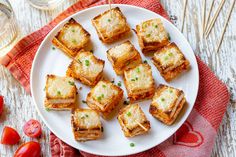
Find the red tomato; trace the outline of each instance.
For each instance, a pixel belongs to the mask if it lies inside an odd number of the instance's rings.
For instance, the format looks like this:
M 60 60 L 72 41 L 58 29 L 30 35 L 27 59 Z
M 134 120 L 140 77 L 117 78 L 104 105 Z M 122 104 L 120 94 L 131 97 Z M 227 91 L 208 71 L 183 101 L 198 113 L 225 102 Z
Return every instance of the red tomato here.
M 5 126 L 2 133 L 1 139 L 1 143 L 4 144 L 9 145 L 13 145 L 19 142 L 20 138 L 19 134 L 18 133 L 15 129 L 11 128 L 12 127 Z
M 24 127 L 23 125 L 23 130 L 24 132 L 27 136 L 36 138 L 40 136 L 42 132 L 41 125 L 37 120 L 32 119 L 25 123 Z
M 3 113 L 4 103 L 3 95 L 2 97 L 0 94 L 0 115 Z
M 39 143 L 38 142 L 30 141 L 31 142 L 27 142 L 23 144 L 18 148 L 14 154 L 14 157 L 40 157 L 41 152 L 41 148 Z

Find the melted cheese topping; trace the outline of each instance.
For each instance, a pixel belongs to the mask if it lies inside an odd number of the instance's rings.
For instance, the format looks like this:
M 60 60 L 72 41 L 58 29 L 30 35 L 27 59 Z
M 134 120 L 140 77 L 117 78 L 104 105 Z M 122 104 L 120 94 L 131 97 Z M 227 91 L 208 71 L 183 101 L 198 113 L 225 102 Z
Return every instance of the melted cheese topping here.
M 87 111 L 86 110 L 84 111 L 78 111 L 74 113 L 74 114 L 76 121 L 80 127 L 81 127 L 85 128 L 90 129 L 98 127 L 102 126 L 101 125 L 100 119 L 98 114 L 95 112 L 91 110 Z
M 96 58 L 92 55 L 94 54 L 87 55 L 87 53 L 80 53 L 78 58 L 81 64 L 77 63 L 75 63 L 76 65 L 76 71 L 75 71 L 76 73 L 84 75 L 84 77 L 89 77 L 93 78 L 98 76 L 97 75 L 103 70 L 103 64 L 100 64 L 96 62 Z
M 109 54 L 114 57 L 117 58 L 121 57 L 125 55 L 129 54 L 129 56 L 132 56 L 134 53 L 134 51 L 129 51 L 132 49 L 132 45 L 125 43 L 122 44 L 117 46 L 109 50 Z
M 176 99 L 178 99 L 177 94 L 177 90 L 172 88 L 168 88 L 163 91 L 161 93 L 158 97 L 154 97 L 154 98 L 153 102 L 156 102 L 152 104 L 157 107 L 157 108 L 162 110 L 165 111 L 169 110 L 170 109 L 170 105 L 173 104 Z
M 168 38 L 167 32 L 166 32 L 162 23 L 160 19 L 155 19 L 153 20 L 147 21 L 142 23 L 141 25 L 141 29 L 142 35 L 143 36 L 145 41 L 150 42 L 160 42 Z
M 127 72 L 126 72 L 125 76 L 128 82 L 128 86 L 130 90 L 142 89 L 146 89 L 150 87 L 152 85 L 153 81 L 151 70 L 152 69 L 150 69 L 146 66 L 142 64 L 133 69 Z
M 54 79 L 50 79 L 49 77 L 48 84 L 47 93 L 52 97 L 59 97 L 63 98 L 69 95 L 72 91 L 74 87 L 74 79 L 70 77 L 57 77 Z
M 159 60 L 162 66 L 167 67 L 171 65 L 176 66 L 177 66 L 182 63 L 181 60 L 182 56 L 181 52 L 180 54 L 176 48 L 171 48 L 169 49 L 165 49 L 165 52 L 161 53 L 156 53 L 155 52 L 154 57 Z
M 106 105 L 106 102 L 110 102 L 112 97 L 118 94 L 118 91 L 111 87 L 114 85 L 112 83 L 108 83 L 101 81 L 94 87 L 93 92 L 93 93 L 92 97 L 96 100 L 100 102 L 100 104 L 102 104 Z
M 130 107 L 126 110 L 125 111 L 123 114 L 124 114 L 124 119 L 126 123 L 126 127 L 131 130 L 139 125 L 138 124 L 137 122 L 141 123 L 141 124 L 145 122 L 146 120 L 146 118 L 140 107 L 137 105 L 131 105 L 131 107 Z
M 103 15 L 101 17 L 99 20 L 99 25 L 103 31 L 104 29 L 107 35 L 111 34 L 117 30 L 123 28 L 121 27 L 125 27 L 126 23 L 125 19 L 121 16 L 119 12 L 112 10 Z
M 67 44 L 68 44 L 69 47 L 76 47 L 81 44 L 81 41 L 82 43 L 85 39 L 85 35 L 81 27 L 79 26 L 73 26 L 75 25 L 71 26 L 63 30 L 64 34 L 61 35 L 61 40 Z

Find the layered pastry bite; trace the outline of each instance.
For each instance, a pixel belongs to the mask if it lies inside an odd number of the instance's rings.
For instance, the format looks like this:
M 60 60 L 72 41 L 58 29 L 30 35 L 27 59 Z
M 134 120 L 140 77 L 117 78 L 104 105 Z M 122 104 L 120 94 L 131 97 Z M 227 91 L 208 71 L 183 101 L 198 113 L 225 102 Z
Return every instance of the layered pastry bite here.
M 140 47 L 143 53 L 145 54 L 151 52 L 153 52 L 166 45 L 169 43 L 169 35 L 166 31 L 161 20 L 162 19 L 153 19 L 145 21 L 138 25 L 136 25 L 136 30 Z
M 190 64 L 181 51 L 177 46 L 175 43 L 172 43 L 155 52 L 153 57 L 152 60 L 154 64 L 157 68 L 164 79 L 169 82 L 175 78 L 184 71 L 190 69 Z
M 169 125 L 173 124 L 183 107 L 186 102 L 185 96 L 183 91 L 175 88 L 164 85 L 160 85 L 157 89 L 153 98 L 152 102 L 150 106 L 149 112 L 156 118 L 162 122 L 168 125 Z
M 76 103 L 76 93 L 77 89 L 75 85 L 74 79 L 71 77 L 64 77 L 53 75 L 47 75 L 46 85 L 45 87 L 46 97 L 44 103 L 46 109 L 53 110 L 70 110 L 74 108 Z
M 92 23 L 96 30 L 100 40 L 105 43 L 110 43 L 117 40 L 123 36 L 130 32 L 131 29 L 126 20 L 126 18 L 118 7 L 114 8 L 110 9 L 112 10 L 108 10 L 101 14 L 97 16 L 92 19 Z
M 131 104 L 125 107 L 126 108 L 121 109 L 118 115 L 118 120 L 125 136 L 127 137 L 131 137 L 146 133 L 151 129 L 150 122 L 149 122 L 144 113 L 138 104 Z
M 101 60 L 96 57 L 89 51 L 81 50 L 77 55 L 75 58 L 76 59 L 72 61 L 67 70 L 66 75 L 69 76 L 70 76 L 80 81 L 84 84 L 90 86 L 95 86 L 97 83 L 102 77 L 105 61 Z
M 145 63 L 142 63 L 135 67 L 124 72 L 124 80 L 126 89 L 128 94 L 128 98 L 130 99 L 130 102 L 134 102 L 134 101 L 152 98 L 153 94 L 154 96 L 155 88 L 155 83 L 152 75 L 152 71 L 150 65 Z
M 123 43 L 112 48 L 107 51 L 107 57 L 108 59 L 111 63 L 117 75 L 122 75 L 124 71 L 134 67 L 141 63 L 142 63 L 142 61 L 141 57 L 139 53 L 131 43 L 130 41 L 127 41 Z
M 69 56 L 72 57 L 76 56 L 78 52 L 88 44 L 90 39 L 90 34 L 78 23 L 72 18 L 61 28 L 61 29 L 53 39 L 52 42 L 53 44 Z
M 90 109 L 75 109 L 77 110 L 73 110 L 71 118 L 72 128 L 75 140 L 82 142 L 90 140 L 95 140 L 101 138 L 102 136 L 103 129 L 99 114 L 95 111 Z
M 102 80 L 104 81 L 99 81 L 96 86 L 91 89 L 91 90 L 88 94 L 86 100 L 88 106 L 92 109 L 96 110 L 101 113 L 104 118 L 106 119 L 115 107 L 118 106 L 119 102 L 122 100 L 123 96 L 123 90 L 119 87 L 108 81 L 106 81 Z

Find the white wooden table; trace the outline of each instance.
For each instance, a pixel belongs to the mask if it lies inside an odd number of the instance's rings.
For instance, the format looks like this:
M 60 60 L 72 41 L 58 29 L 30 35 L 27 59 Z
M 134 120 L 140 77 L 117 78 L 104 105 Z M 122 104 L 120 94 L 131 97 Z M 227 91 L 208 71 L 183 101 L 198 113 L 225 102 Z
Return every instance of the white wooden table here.
M 201 32 L 201 9 L 202 0 L 189 0 L 187 9 L 185 25 L 183 33 L 190 43 L 194 51 L 214 72 L 221 80 L 227 84 L 231 94 L 231 99 L 217 136 L 214 148 L 212 153 L 212 157 L 236 157 L 236 74 L 236 33 L 235 29 L 236 23 L 236 14 L 235 7 L 231 18 L 220 50 L 218 54 L 215 52 L 216 44 L 218 43 L 223 27 L 227 12 L 229 11 L 229 6 L 233 0 L 226 0 L 223 10 L 220 14 L 212 31 L 208 40 L 201 40 L 200 32 Z M 0 94 L 5 96 L 5 108 L 4 115 L 0 117 L 0 129 L 1 131 L 6 124 L 17 129 L 22 137 L 22 141 L 29 141 L 31 138 L 26 137 L 22 131 L 22 127 L 25 122 L 26 121 L 32 118 L 38 119 L 43 126 L 43 136 L 39 141 L 42 147 L 42 155 L 46 157 L 50 156 L 49 141 L 49 130 L 40 119 L 40 118 L 36 111 L 30 95 L 27 94 L 21 86 L 4 67 L 0 66 Z M 22 37 L 38 29 L 49 22 L 60 13 L 75 2 L 77 0 L 66 0 L 64 3 L 54 10 L 50 11 L 41 11 L 30 6 L 27 0 L 10 0 L 16 15 L 17 21 L 21 32 L 20 36 Z M 183 0 L 161 0 L 162 3 L 178 28 L 181 29 L 181 18 L 183 7 Z M 19 145 L 11 146 L 6 146 L 0 145 L 0 157 L 11 157 Z M 217 1 L 214 9 L 216 9 L 220 0 L 215 0 Z M 209 3 L 206 7 L 209 9 Z M 208 4 L 211 0 L 207 0 Z

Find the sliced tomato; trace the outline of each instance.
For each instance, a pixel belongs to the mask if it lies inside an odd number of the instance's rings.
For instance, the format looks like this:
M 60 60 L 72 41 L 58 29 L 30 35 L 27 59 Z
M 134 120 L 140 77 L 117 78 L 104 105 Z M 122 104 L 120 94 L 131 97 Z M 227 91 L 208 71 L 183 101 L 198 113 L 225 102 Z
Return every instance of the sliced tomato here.
M 30 141 L 31 142 L 27 142 L 23 144 L 18 148 L 14 154 L 14 157 L 40 157 L 41 152 L 41 148 L 39 143 L 38 142 Z
M 11 145 L 13 145 L 19 142 L 20 138 L 19 134 L 18 133 L 15 129 L 11 128 L 12 127 L 5 126 L 2 132 L 1 141 L 2 144 Z
M 0 95 L 0 116 L 3 112 L 4 106 L 4 101 L 3 96 Z
M 25 123 L 24 127 L 23 125 L 23 130 L 26 135 L 30 137 L 36 138 L 40 136 L 41 136 L 42 131 L 41 126 L 41 124 L 36 120 L 32 119 Z

